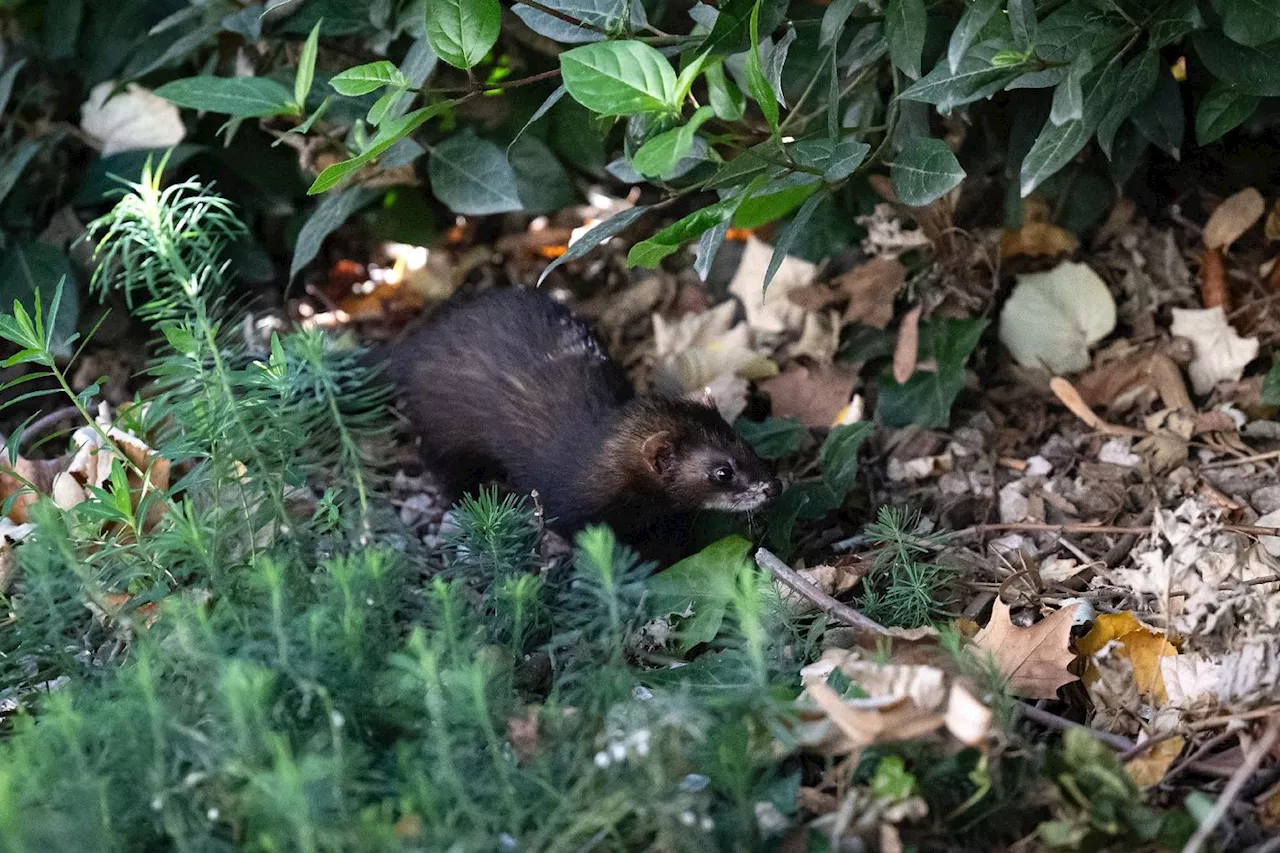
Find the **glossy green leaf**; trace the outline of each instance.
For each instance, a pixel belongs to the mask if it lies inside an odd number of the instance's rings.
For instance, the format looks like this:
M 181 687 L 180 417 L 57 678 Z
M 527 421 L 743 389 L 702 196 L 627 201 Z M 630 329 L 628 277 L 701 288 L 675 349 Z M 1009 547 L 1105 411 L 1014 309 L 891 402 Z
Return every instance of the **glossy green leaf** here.
M 745 114 L 746 98 L 735 84 L 726 77 L 722 64 L 717 63 L 708 68 L 705 75 L 708 88 L 709 102 L 717 117 L 725 121 L 738 121 Z
M 327 194 L 316 206 L 299 232 L 289 273 L 290 281 L 318 255 L 325 239 L 355 213 L 377 197 L 378 191 L 364 187 L 351 187 Z
M 304 44 L 295 74 L 294 87 L 294 100 L 300 109 L 305 108 L 306 99 L 310 92 L 314 81 L 314 73 L 318 50 L 318 40 L 322 21 L 317 21 Z
M 857 140 L 850 139 L 839 142 L 833 149 L 825 165 L 822 179 L 828 183 L 837 183 L 847 178 L 864 162 L 867 155 L 870 151 L 870 145 Z
M 931 203 L 959 185 L 966 175 L 952 151 L 943 140 L 927 137 L 917 137 L 907 143 L 891 165 L 891 177 L 895 192 L 902 202 L 910 206 L 920 207 Z
M 648 22 L 644 5 L 636 0 L 541 0 L 540 4 L 590 26 L 581 26 L 519 2 L 514 3 L 513 11 L 534 32 L 561 43 L 576 44 L 602 41 L 605 37 L 599 30 L 616 34 L 626 31 L 640 31 Z
M 1152 144 L 1176 160 L 1180 157 L 1186 129 L 1186 117 L 1179 85 L 1170 75 L 1160 75 L 1155 90 L 1134 112 L 1131 118 L 1138 129 Z
M 1050 122 L 1054 125 L 1061 125 L 1069 122 L 1083 118 L 1083 78 L 1093 67 L 1092 55 L 1083 51 L 1072 63 L 1063 82 L 1056 87 L 1051 105 Z
M 851 14 L 859 0 L 835 0 L 825 10 L 820 24 L 819 37 L 819 47 L 824 48 L 833 43 L 838 41 Z
M 746 69 L 748 88 L 752 96 L 756 101 L 774 133 L 779 131 L 779 107 L 777 97 L 773 87 L 765 76 L 760 59 L 759 40 L 759 19 L 760 5 L 758 1 L 752 13 L 750 28 L 751 46 L 747 54 Z
M 399 88 L 408 87 L 408 81 L 395 65 L 385 59 L 347 69 L 329 80 L 330 85 L 342 95 L 356 97 L 365 95 L 385 86 Z
M 540 139 L 535 136 L 527 136 L 507 148 L 507 158 L 514 172 L 522 210 L 532 214 L 547 214 L 563 210 L 580 202 L 581 198 L 564 166 L 551 149 Z
M 1203 146 L 1220 139 L 1228 132 L 1241 124 L 1255 112 L 1261 100 L 1260 96 L 1244 93 L 1233 87 L 1220 81 L 1214 83 L 1199 104 L 1196 115 L 1195 128 L 1197 142 Z
M 826 195 L 815 193 L 808 198 L 789 222 L 779 231 L 762 284 L 762 291 L 767 291 L 769 285 L 790 251 L 797 238 L 806 229 L 815 209 Z
M 464 215 L 485 215 L 520 210 L 522 206 L 515 174 L 503 150 L 495 144 L 465 130 L 431 148 L 428 170 L 433 194 L 456 213 Z
M 1136 107 L 1150 96 L 1155 87 L 1160 68 L 1160 57 L 1157 51 L 1149 50 L 1130 61 L 1121 72 L 1115 99 L 1108 109 L 1097 130 L 1098 145 L 1110 159 L 1113 141 L 1120 126 L 1132 114 Z
M 1103 69 L 1092 73 L 1086 82 L 1084 96 L 1085 100 L 1082 118 L 1056 126 L 1047 120 L 1023 161 L 1020 176 L 1020 190 L 1022 197 L 1028 196 L 1037 186 L 1064 166 L 1082 150 L 1099 125 L 1102 118 L 1110 107 L 1116 94 L 1120 73 L 1115 64 L 1110 64 Z
M 797 451 L 806 429 L 796 418 L 770 418 L 764 421 L 755 421 L 740 417 L 734 425 L 735 431 L 752 446 L 757 455 L 764 459 L 777 459 Z
M 887 368 L 878 381 L 877 418 L 886 426 L 905 426 L 914 424 L 929 428 L 945 428 L 949 426 L 951 409 L 957 396 L 964 387 L 964 366 L 981 337 L 988 321 L 982 319 L 962 320 L 949 319 L 931 322 L 921 329 L 921 360 L 932 358 L 937 368 L 931 371 L 916 370 L 906 383 L 899 384 L 894 381 L 891 370 Z
M 163 84 L 154 93 L 181 107 L 218 113 L 240 118 L 263 117 L 285 113 L 293 109 L 292 93 L 277 81 L 261 77 L 218 77 L 206 75 L 179 79 Z
M 391 122 L 384 123 L 362 153 L 348 160 L 330 166 L 321 172 L 308 190 L 309 194 L 320 193 L 338 184 L 361 167 L 385 152 L 398 142 L 405 138 L 422 124 L 445 108 L 445 104 L 436 104 L 428 107 L 421 108 Z
M 1274 0 L 1218 0 L 1214 5 L 1218 6 L 1222 19 L 1222 33 L 1233 41 L 1246 46 L 1258 46 L 1270 41 L 1280 38 L 1280 5 Z
M 823 482 L 842 501 L 854 486 L 858 469 L 858 453 L 861 446 L 873 431 L 873 425 L 868 421 L 835 426 L 828 434 L 819 453 L 819 461 Z
M 551 262 L 543 271 L 538 280 L 539 286 L 552 270 L 564 263 L 576 260 L 586 256 L 593 249 L 605 241 L 617 235 L 629 227 L 648 211 L 647 206 L 636 206 L 615 214 L 608 219 L 594 226 L 571 244 L 565 253 Z
M 677 77 L 668 60 L 654 48 L 641 42 L 629 40 L 597 43 L 572 49 L 560 55 L 563 82 L 570 95 L 584 107 L 602 116 L 623 116 L 644 113 L 674 112 L 679 108 L 675 100 Z
M 1255 46 L 1249 46 L 1237 43 L 1216 30 L 1209 29 L 1195 33 L 1192 37 L 1192 42 L 1197 52 L 1215 79 L 1225 84 L 1234 86 L 1243 93 L 1267 97 L 1280 96 L 1280 38 Z
M 448 64 L 463 70 L 470 69 L 479 63 L 496 43 L 501 28 L 501 7 L 498 0 L 426 0 L 425 9 L 427 39 L 437 55 Z
M 923 0 L 888 0 L 885 15 L 885 28 L 889 54 L 894 66 L 913 79 L 919 78 L 927 24 L 927 14 Z
M 704 106 L 696 110 L 687 123 L 677 128 L 663 132 L 650 139 L 636 152 L 632 165 L 640 174 L 649 177 L 665 178 L 673 172 L 679 164 L 692 150 L 696 132 L 706 121 L 714 117 L 714 110 L 709 106 Z
M 935 105 L 940 113 L 947 114 L 956 107 L 989 97 L 1020 77 L 1024 70 L 1025 55 L 1007 50 L 1008 41 L 995 40 L 982 43 L 972 48 L 961 60 L 956 70 L 952 71 L 947 63 L 939 63 L 927 74 L 902 92 L 901 99 Z M 1012 64 L 996 64 L 995 59 L 1003 52 L 1009 53 Z
M 680 248 L 686 241 L 698 236 L 732 216 L 746 198 L 750 198 L 765 182 L 764 177 L 757 177 L 739 192 L 712 205 L 695 211 L 661 230 L 651 237 L 634 245 L 629 252 L 627 259 L 628 266 L 655 267 L 665 258 Z
M 1034 0 L 1008 0 L 1008 15 L 1010 27 L 1015 42 L 1019 48 L 1025 49 L 1030 47 L 1036 42 L 1037 30 L 1036 11 Z
M 679 649 L 686 651 L 697 645 L 713 641 L 719 632 L 735 591 L 735 579 L 746 566 L 752 546 L 748 540 L 738 536 L 732 536 L 721 540 L 646 580 L 646 609 L 651 618 L 678 616 Z

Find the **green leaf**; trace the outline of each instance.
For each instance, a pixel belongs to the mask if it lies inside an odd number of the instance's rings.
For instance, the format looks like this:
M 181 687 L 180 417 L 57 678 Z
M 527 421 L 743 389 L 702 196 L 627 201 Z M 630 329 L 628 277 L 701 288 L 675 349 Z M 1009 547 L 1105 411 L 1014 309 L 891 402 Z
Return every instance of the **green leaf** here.
M 433 194 L 456 213 L 466 215 L 485 215 L 518 210 L 522 208 L 515 174 L 502 149 L 493 143 L 479 138 L 469 131 L 463 131 L 432 148 L 428 169 Z
M 778 234 L 762 284 L 762 292 L 767 291 L 768 287 L 790 250 L 798 235 L 804 232 L 818 204 L 825 198 L 824 194 L 815 193 L 808 198 L 800 208 L 790 222 L 785 225 Z
M 1050 121 L 1054 126 L 1059 126 L 1069 121 L 1080 120 L 1083 116 L 1083 103 L 1084 99 L 1082 85 L 1084 76 L 1093 68 L 1093 58 L 1088 52 L 1081 52 L 1072 63 L 1063 82 L 1056 87 L 1051 106 Z
M 726 78 L 722 64 L 718 63 L 708 68 L 705 75 L 708 88 L 709 102 L 717 117 L 724 121 L 733 122 L 740 120 L 745 113 L 745 97 L 735 84 Z
M 26 58 L 18 60 L 11 65 L 0 76 L 0 113 L 3 113 L 7 108 L 17 74 L 26 65 Z
M 409 82 L 395 65 L 385 59 L 357 66 L 344 71 L 330 79 L 329 84 L 342 95 L 353 97 L 363 96 L 385 86 L 396 88 L 406 88 Z
M 32 159 L 44 146 L 44 141 L 40 139 L 28 139 L 21 142 L 9 155 L 0 167 L 0 203 L 8 196 Z M 0 301 L 0 306 L 8 304 Z
M 840 141 L 831 152 L 824 169 L 823 180 L 829 183 L 837 183 L 849 177 L 864 161 L 870 150 L 869 144 L 857 140 L 849 139 Z
M 714 110 L 709 106 L 704 106 L 696 110 L 685 125 L 661 133 L 645 142 L 635 154 L 632 163 L 637 172 L 647 177 L 665 178 L 673 171 L 683 158 L 687 156 L 692 149 L 696 132 L 705 122 L 714 116 Z
M 894 66 L 913 79 L 919 78 L 921 73 L 921 63 L 927 26 L 927 14 L 923 0 L 888 0 L 885 15 L 885 28 L 889 54 Z
M 290 112 L 293 108 L 292 94 L 281 83 L 262 77 L 219 77 L 204 75 L 171 81 L 155 89 L 155 94 L 181 107 L 230 115 L 241 118 L 270 116 Z
M 608 219 L 594 226 L 571 244 L 563 255 L 553 260 L 543 271 L 538 280 L 539 286 L 553 269 L 564 263 L 585 257 L 591 250 L 606 240 L 622 232 L 640 218 L 649 208 L 645 206 L 636 206 L 615 214 Z
M 682 69 L 678 75 L 675 90 L 675 94 L 672 100 L 674 104 L 678 105 L 682 104 L 688 96 L 696 79 L 701 72 L 710 55 L 704 53 L 699 55 Z
M 78 290 L 74 271 L 65 253 L 53 246 L 41 242 L 31 241 L 12 244 L 0 258 L 0 314 L 9 312 L 15 302 L 33 312 L 37 294 L 41 304 L 52 310 L 60 282 L 64 282 L 53 320 L 49 344 L 54 353 L 62 356 L 69 355 L 69 346 L 75 334 L 79 316 Z
M 651 617 L 660 618 L 674 615 L 681 618 L 679 629 L 679 649 L 685 652 L 697 645 L 713 641 L 718 634 L 734 594 L 736 576 L 747 563 L 752 544 L 741 536 L 729 536 L 707 547 L 698 553 L 651 577 L 646 582 L 646 610 Z
M 1243 93 L 1266 97 L 1280 96 L 1280 38 L 1254 47 L 1236 43 L 1216 30 L 1203 30 L 1192 35 L 1192 42 L 1201 59 L 1216 79 L 1226 84 L 1235 86 Z
M 838 41 L 852 12 L 859 0 L 834 0 L 824 12 L 820 25 L 818 47 L 824 48 Z
M 738 228 L 753 229 L 777 220 L 797 209 L 822 186 L 820 177 L 806 173 L 793 173 L 778 180 L 770 181 L 767 192 L 761 192 L 745 199 L 733 215 L 733 225 Z
M 1263 405 L 1274 406 L 1280 405 L 1280 362 L 1276 362 L 1269 370 L 1264 378 L 1261 393 L 1261 401 Z
M 295 74 L 294 87 L 294 101 L 300 110 L 305 109 L 305 103 L 313 84 L 315 67 L 318 50 L 318 41 L 322 19 L 315 24 L 304 44 Z
M 891 166 L 891 179 L 898 198 L 906 205 L 916 207 L 928 205 L 959 185 L 966 175 L 950 148 L 941 140 L 928 137 L 919 137 L 909 140 Z
M 392 108 L 402 96 L 406 95 L 408 90 L 404 88 L 393 88 L 384 93 L 374 104 L 370 109 L 366 117 L 367 123 L 374 127 L 381 125 Z
M 586 108 L 602 116 L 622 116 L 643 113 L 675 112 L 678 108 L 675 98 L 677 82 L 676 75 L 667 59 L 655 49 L 641 42 L 628 40 L 603 42 L 572 49 L 560 55 L 563 82 L 572 97 Z
M 1257 46 L 1276 39 L 1280 39 L 1280 6 L 1273 0 L 1220 0 L 1213 5 L 1218 6 L 1222 19 L 1222 33 L 1233 41 L 1245 46 Z
M 627 259 L 628 266 L 656 267 L 662 260 L 677 250 L 684 242 L 697 236 L 732 216 L 742 203 L 759 189 L 767 181 L 762 175 L 756 178 L 738 193 L 709 206 L 692 212 L 676 222 L 664 228 L 653 236 L 634 245 L 629 252 Z
M 1047 121 L 1021 164 L 1020 189 L 1022 197 L 1028 196 L 1037 186 L 1064 166 L 1079 153 L 1097 128 L 1103 116 L 1110 107 L 1116 94 L 1120 73 L 1114 63 L 1092 74 L 1085 84 L 1085 100 L 1082 118 L 1059 126 Z
M 735 431 L 750 444 L 757 455 L 764 459 L 777 459 L 797 451 L 800 445 L 800 441 L 806 430 L 797 418 L 770 418 L 764 421 L 752 421 L 741 417 L 734 425 Z
M 1160 68 L 1160 57 L 1158 51 L 1149 50 L 1130 61 L 1121 73 L 1114 102 L 1108 109 L 1097 130 L 1097 137 L 1100 148 L 1110 159 L 1113 141 L 1120 126 L 1133 112 L 1136 107 L 1150 96 L 1155 87 Z
M 561 162 L 544 142 L 536 137 L 529 136 L 511 145 L 507 150 L 507 157 L 515 176 L 522 210 L 531 214 L 552 213 L 569 207 L 581 200 L 569 176 Z
M 1138 129 L 1152 144 L 1175 159 L 1179 159 L 1186 128 L 1186 118 L 1179 86 L 1171 75 L 1161 75 L 1157 80 L 1155 92 L 1135 110 L 1131 118 Z
M 1023 50 L 1035 44 L 1037 27 L 1034 0 L 1008 0 L 1008 7 L 1009 24 L 1016 44 Z
M 512 10 L 534 32 L 561 43 L 585 43 L 602 41 L 605 37 L 598 29 L 616 34 L 623 31 L 635 32 L 645 27 L 648 22 L 644 5 L 636 0 L 542 0 L 539 4 L 555 10 L 592 27 L 579 26 L 535 8 L 516 2 Z
M 959 69 L 960 63 L 982 30 L 1000 5 L 1000 0 L 972 0 L 961 17 L 952 33 L 948 44 L 947 63 L 949 71 L 954 75 Z
M 561 98 L 566 94 L 567 90 L 562 84 L 552 92 L 535 111 L 516 134 L 508 146 L 508 151 L 524 134 L 529 128 L 550 111 Z
M 836 426 L 830 431 L 820 450 L 819 459 L 823 482 L 839 499 L 841 503 L 852 489 L 855 482 L 858 469 L 858 453 L 861 446 L 874 429 L 870 422 L 863 421 L 855 423 Z
M 934 104 L 940 113 L 948 114 L 956 107 L 989 97 L 1020 77 L 1025 67 L 1026 57 L 1020 53 L 1009 52 L 1014 64 L 994 64 L 1009 42 L 1002 40 L 986 41 L 971 49 L 961 60 L 956 70 L 952 71 L 947 63 L 938 63 L 930 72 L 903 91 L 900 97 L 905 100 Z
M 705 283 L 709 276 L 715 258 L 726 238 L 732 222 L 725 220 L 704 232 L 700 237 L 695 253 L 695 262 L 693 267 L 700 280 Z
M 290 281 L 309 263 L 317 256 L 326 237 L 348 220 L 350 216 L 372 201 L 379 194 L 376 190 L 365 187 L 350 187 L 326 195 L 315 208 L 298 234 L 289 274 Z
M 364 152 L 353 158 L 330 166 L 321 172 L 308 190 L 308 194 L 318 194 L 336 185 L 362 166 L 376 158 L 415 130 L 422 124 L 444 109 L 447 104 L 436 104 L 413 111 L 390 123 L 383 124 Z
M 916 370 L 906 383 L 897 384 L 889 367 L 878 381 L 877 416 L 885 426 L 904 426 L 915 424 L 929 428 L 946 428 L 950 422 L 950 411 L 955 399 L 964 386 L 964 366 L 976 346 L 987 323 L 984 319 L 962 320 L 948 319 L 929 323 L 921 329 L 920 361 L 933 358 L 937 367 L 932 371 Z
M 750 27 L 751 46 L 747 54 L 746 69 L 748 88 L 752 96 L 756 101 L 775 135 L 779 129 L 779 108 L 776 94 L 765 75 L 761 64 L 759 52 L 759 22 L 760 2 L 758 2 L 752 12 Z
M 1241 124 L 1254 113 L 1261 100 L 1259 96 L 1245 93 L 1230 85 L 1216 80 L 1201 101 L 1197 110 L 1195 125 L 1196 137 L 1199 145 L 1206 145 L 1220 139 L 1228 132 Z
M 759 0 L 728 0 L 720 8 L 711 31 L 699 47 L 699 51 L 709 53 L 714 56 L 733 55 L 744 51 L 750 48 L 750 22 Z
M 497 41 L 501 25 L 501 7 L 498 0 L 426 0 L 425 9 L 427 38 L 434 52 L 448 64 L 463 70 L 469 69 L 481 62 Z

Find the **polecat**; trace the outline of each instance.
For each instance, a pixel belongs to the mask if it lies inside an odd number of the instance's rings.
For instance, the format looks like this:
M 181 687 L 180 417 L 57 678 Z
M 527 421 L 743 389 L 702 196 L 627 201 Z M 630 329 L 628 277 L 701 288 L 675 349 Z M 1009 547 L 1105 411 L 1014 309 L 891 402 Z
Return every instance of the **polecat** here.
M 393 348 L 387 367 L 411 421 L 421 436 L 424 459 L 453 498 L 495 478 L 522 492 L 538 491 L 551 529 L 568 534 L 590 523 L 606 522 L 620 538 L 651 554 L 672 555 L 675 542 L 665 542 L 675 517 L 703 509 L 750 512 L 777 495 L 780 486 L 769 470 L 711 405 L 691 400 L 637 395 L 619 365 L 607 355 L 587 323 L 544 294 L 506 288 L 444 305 L 427 325 Z

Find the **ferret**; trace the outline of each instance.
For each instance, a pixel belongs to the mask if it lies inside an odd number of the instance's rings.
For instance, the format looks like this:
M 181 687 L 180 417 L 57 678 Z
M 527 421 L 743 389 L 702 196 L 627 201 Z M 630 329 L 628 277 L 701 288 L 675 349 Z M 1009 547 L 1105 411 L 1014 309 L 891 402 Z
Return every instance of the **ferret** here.
M 591 523 L 604 523 L 646 557 L 682 557 L 681 524 L 700 509 L 749 514 L 777 496 L 781 486 L 764 463 L 708 402 L 637 394 L 619 364 L 608 356 L 589 324 L 546 295 L 519 289 L 503 289 L 445 303 L 426 325 L 396 345 L 386 364 L 409 421 L 420 435 L 424 460 L 451 500 L 489 480 L 500 480 L 521 493 L 537 491 L 550 529 L 568 535 Z

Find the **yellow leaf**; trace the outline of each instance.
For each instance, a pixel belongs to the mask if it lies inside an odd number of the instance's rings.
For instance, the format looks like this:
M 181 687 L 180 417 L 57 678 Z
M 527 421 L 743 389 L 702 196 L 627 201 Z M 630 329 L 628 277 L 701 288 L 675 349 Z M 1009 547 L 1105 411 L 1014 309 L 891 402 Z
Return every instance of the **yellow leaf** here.
M 974 639 L 975 644 L 991 654 L 1000 671 L 1008 678 L 1010 691 L 1031 698 L 1056 698 L 1058 688 L 1077 679 L 1067 668 L 1076 658 L 1070 647 L 1072 617 L 1077 605 L 1064 607 L 1034 625 L 1024 628 L 1012 625 L 1008 605 L 997 597 L 989 624 Z
M 1139 787 L 1146 788 L 1151 787 L 1162 781 L 1170 766 L 1180 753 L 1185 744 L 1185 737 L 1175 736 L 1155 744 L 1125 764 L 1126 769 L 1133 780 Z
M 1091 659 L 1113 640 L 1120 643 L 1123 654 L 1131 663 L 1137 688 L 1142 696 L 1156 705 L 1163 705 L 1168 699 L 1160 664 L 1161 657 L 1178 655 L 1177 649 L 1164 634 L 1140 622 L 1132 611 L 1099 615 L 1091 631 L 1076 644 L 1080 654 Z M 1083 678 L 1086 684 L 1094 683 L 1098 677 L 1097 665 L 1090 659 Z

